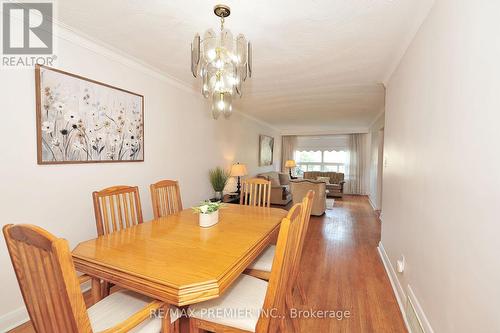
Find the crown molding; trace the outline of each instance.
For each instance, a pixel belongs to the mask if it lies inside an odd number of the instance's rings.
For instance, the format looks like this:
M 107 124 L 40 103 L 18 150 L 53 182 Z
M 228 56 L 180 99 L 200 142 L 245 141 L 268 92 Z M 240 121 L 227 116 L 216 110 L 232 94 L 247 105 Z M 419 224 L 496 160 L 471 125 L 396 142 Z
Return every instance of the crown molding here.
M 267 127 L 277 132 L 281 135 L 282 133 L 281 129 L 278 128 L 260 119 L 254 117 L 242 111 L 234 109 L 233 112 L 238 114 L 245 118 L 246 118 L 263 126 Z
M 181 89 L 190 93 L 196 94 L 197 92 L 193 87 L 178 79 L 148 64 L 143 61 L 124 52 L 112 46 L 94 38 L 61 22 L 53 22 L 57 25 L 57 29 L 54 30 L 54 35 L 77 46 L 82 47 L 123 65 L 139 71 L 162 81 L 173 85 Z

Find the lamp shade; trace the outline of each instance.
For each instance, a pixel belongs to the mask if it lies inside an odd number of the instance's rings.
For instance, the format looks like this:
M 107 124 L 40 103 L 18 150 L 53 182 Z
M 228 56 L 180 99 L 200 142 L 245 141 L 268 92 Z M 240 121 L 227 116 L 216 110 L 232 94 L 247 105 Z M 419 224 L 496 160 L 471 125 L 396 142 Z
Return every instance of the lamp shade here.
M 230 175 L 233 177 L 244 176 L 248 174 L 247 168 L 245 164 L 235 163 L 237 164 L 233 164 L 231 168 Z
M 296 162 L 293 160 L 287 160 L 285 164 L 285 167 L 288 168 L 292 168 L 296 167 Z

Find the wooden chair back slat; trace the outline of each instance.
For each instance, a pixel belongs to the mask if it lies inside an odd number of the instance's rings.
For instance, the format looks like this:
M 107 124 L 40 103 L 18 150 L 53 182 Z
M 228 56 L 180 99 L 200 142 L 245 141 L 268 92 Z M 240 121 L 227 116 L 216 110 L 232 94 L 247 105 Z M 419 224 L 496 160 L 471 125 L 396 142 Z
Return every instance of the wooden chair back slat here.
M 139 222 L 138 218 L 136 214 L 137 214 L 138 209 L 136 210 L 135 208 L 134 199 L 137 199 L 133 193 L 127 193 L 128 197 L 129 197 L 129 201 L 131 213 L 131 224 L 134 225 L 140 223 L 142 223 L 142 215 L 141 217 L 141 221 Z M 136 203 L 138 201 L 136 200 L 135 200 Z
M 30 225 L 6 225 L 3 230 L 9 253 L 29 315 L 36 332 L 41 333 L 64 333 L 68 332 L 91 333 L 92 331 L 85 304 L 67 242 L 66 240 L 57 238 L 41 228 Z
M 109 226 L 108 210 L 108 206 L 106 202 L 106 197 L 101 197 L 103 198 L 97 198 L 99 205 L 95 206 L 96 221 L 98 232 L 99 235 L 106 234 L 110 233 Z M 98 222 L 98 217 L 99 215 L 100 222 Z M 102 208 L 102 213 L 101 211 Z
M 168 186 L 167 188 L 163 188 L 162 192 L 161 190 L 161 195 L 163 203 L 163 208 L 165 208 L 167 212 L 173 210 L 173 204 L 172 199 L 170 196 L 170 192 Z
M 132 225 L 131 221 L 130 210 L 129 204 L 126 196 L 123 196 L 122 199 L 123 203 L 124 211 L 125 224 L 127 228 L 131 226 Z
M 300 238 L 300 226 L 304 205 L 300 203 L 293 206 L 286 217 L 282 220 L 277 243 L 270 277 L 263 308 L 265 314 L 272 314 L 274 316 L 264 315 L 259 318 L 256 328 L 256 333 L 267 332 L 274 332 L 278 331 L 278 325 L 282 325 L 287 318 L 286 299 L 287 295 L 292 293 L 292 286 L 289 280 L 290 275 L 294 267 L 296 253 Z
M 308 229 L 312 208 L 315 192 L 310 189 L 305 196 L 302 201 L 302 211 L 300 224 L 299 229 L 298 243 L 296 248 L 296 252 L 295 256 L 292 270 L 290 275 L 289 280 L 293 288 L 297 283 L 298 276 L 300 271 L 300 264 L 302 256 L 305 241 Z
M 113 228 L 113 232 L 116 232 L 119 228 L 117 225 L 117 218 L 115 215 L 115 210 L 116 212 L 115 205 L 114 196 L 112 195 L 107 198 L 109 198 L 109 202 L 111 215 L 111 219 Z
M 143 222 L 142 211 L 138 187 L 126 186 L 114 186 L 98 191 L 93 192 L 93 199 L 97 230 L 99 235 L 103 235 L 118 231 Z
M 240 197 L 240 204 L 245 205 L 263 207 L 270 207 L 271 186 L 271 182 L 267 180 L 259 178 L 254 178 L 252 179 L 247 179 L 242 182 L 242 187 Z
M 179 184 L 178 181 L 172 180 L 163 180 L 156 183 L 150 185 L 151 198 L 154 216 L 156 218 L 158 218 L 180 212 L 183 208 L 182 207 L 182 203 Z
M 122 204 L 121 206 L 122 197 L 120 196 L 118 196 L 116 201 L 118 216 L 118 220 L 120 224 L 120 228 L 125 228 L 126 226 L 125 222 L 122 216 Z

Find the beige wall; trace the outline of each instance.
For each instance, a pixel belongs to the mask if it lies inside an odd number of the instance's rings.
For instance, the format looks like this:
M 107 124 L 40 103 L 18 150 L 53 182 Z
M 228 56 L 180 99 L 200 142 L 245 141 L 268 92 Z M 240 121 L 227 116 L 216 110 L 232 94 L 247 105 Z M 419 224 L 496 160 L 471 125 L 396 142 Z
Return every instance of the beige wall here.
M 152 218 L 148 184 L 163 178 L 179 179 L 184 205 L 188 207 L 203 199 L 211 197 L 212 193 L 207 177 L 208 169 L 217 166 L 228 166 L 235 161 L 246 163 L 251 174 L 273 170 L 279 166 L 281 137 L 274 129 L 236 113 L 230 120 L 212 121 L 207 103 L 195 89 L 184 87 L 114 53 L 79 38 L 64 30 L 60 30 L 57 42 L 58 68 L 143 94 L 145 98 L 145 162 L 137 163 L 43 166 L 36 165 L 34 70 L 0 70 L 0 109 L 2 113 L 1 127 L 3 142 L 0 155 L 0 209 L 2 213 L 1 224 L 12 223 L 31 223 L 39 225 L 57 235 L 68 239 L 72 247 L 83 240 L 95 237 L 96 233 L 92 208 L 91 191 L 115 184 L 139 184 L 145 218 Z M 2 236 L 0 246 L 0 289 L 0 331 L 24 317 L 23 304 Z M 270 167 L 258 167 L 258 151 L 259 133 L 275 136 L 275 165 Z
M 413 41 L 387 86 L 385 140 L 385 156 L 387 163 L 384 174 L 382 242 L 393 266 L 400 255 L 405 255 L 407 264 L 404 274 L 398 274 L 398 279 L 405 292 L 410 285 L 434 331 L 439 333 L 500 332 L 500 266 L 498 256 L 500 252 L 500 220 L 498 206 L 500 199 L 500 132 L 499 128 L 500 118 L 500 1 L 483 0 L 439 0 Z

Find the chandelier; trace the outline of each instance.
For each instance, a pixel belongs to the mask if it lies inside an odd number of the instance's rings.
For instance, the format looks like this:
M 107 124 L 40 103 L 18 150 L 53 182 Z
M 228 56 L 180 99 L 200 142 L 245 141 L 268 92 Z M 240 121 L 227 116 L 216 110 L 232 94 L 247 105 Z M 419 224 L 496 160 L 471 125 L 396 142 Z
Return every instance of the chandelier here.
M 236 96 L 242 97 L 242 85 L 245 80 L 252 75 L 252 67 L 251 44 L 246 40 L 244 35 L 240 34 L 234 39 L 231 31 L 224 27 L 224 19 L 230 15 L 230 7 L 223 5 L 215 5 L 214 12 L 216 16 L 220 17 L 221 22 L 219 34 L 212 29 L 207 30 L 201 39 L 200 34 L 195 35 L 191 48 L 191 70 L 194 77 L 201 77 L 202 83 L 202 95 L 206 98 L 211 100 L 213 118 L 217 120 L 221 113 L 228 119 L 232 113 L 232 103 Z

